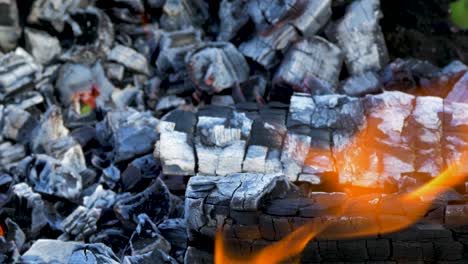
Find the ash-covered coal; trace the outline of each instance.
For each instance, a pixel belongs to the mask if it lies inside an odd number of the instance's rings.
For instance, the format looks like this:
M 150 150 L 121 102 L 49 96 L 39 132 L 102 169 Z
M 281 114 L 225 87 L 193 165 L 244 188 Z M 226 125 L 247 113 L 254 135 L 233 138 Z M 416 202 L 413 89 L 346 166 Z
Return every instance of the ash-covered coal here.
M 180 0 L 32 0 L 26 1 L 0 0 L 0 55 L 0 263 L 212 263 L 213 241 L 217 232 L 223 231 L 238 253 L 248 255 L 286 236 L 309 221 L 335 221 L 339 227 L 352 229 L 366 224 L 369 218 L 404 219 L 410 209 L 390 203 L 395 195 L 411 191 L 441 174 L 448 165 L 461 159 L 468 145 L 468 67 L 460 59 L 442 67 L 420 59 L 404 58 L 391 61 L 380 23 L 383 14 L 378 0 L 331 1 L 275 0 L 230 1 Z M 307 247 L 302 261 L 307 264 L 334 261 L 463 261 L 467 259 L 468 239 L 463 226 L 468 222 L 468 180 L 444 190 L 417 225 L 401 233 L 365 238 L 356 241 L 314 240 Z M 344 218 L 328 218 L 352 199 L 354 215 Z M 350 197 L 348 189 L 359 189 L 368 195 L 361 197 Z M 374 206 L 375 214 L 363 215 L 361 204 Z M 420 197 L 421 203 L 428 203 L 429 197 Z

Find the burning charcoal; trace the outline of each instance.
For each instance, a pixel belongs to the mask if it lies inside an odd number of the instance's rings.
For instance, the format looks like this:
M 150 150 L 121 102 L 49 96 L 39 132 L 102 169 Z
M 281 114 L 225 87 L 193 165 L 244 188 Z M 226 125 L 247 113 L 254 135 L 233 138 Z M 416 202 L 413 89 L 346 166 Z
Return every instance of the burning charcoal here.
M 103 146 L 113 146 L 114 160 L 117 162 L 130 159 L 138 155 L 149 153 L 153 148 L 153 146 L 156 141 L 157 134 L 155 133 L 157 125 L 160 122 L 148 112 L 139 112 L 133 109 L 129 109 L 125 111 L 121 111 L 109 112 L 104 120 L 96 125 L 96 128 L 98 139 Z
M 164 72 L 172 68 L 175 72 L 185 69 L 185 64 L 184 60 L 187 53 L 191 51 L 201 43 L 201 33 L 199 30 L 191 29 L 184 29 L 184 30 L 168 32 L 164 32 L 160 41 L 160 52 L 157 59 L 156 64 L 157 68 L 161 71 Z
M 44 203 L 40 195 L 36 193 L 25 183 L 20 183 L 13 186 L 12 189 L 13 194 L 12 199 L 10 203 L 7 207 L 13 207 L 13 215 L 18 225 L 24 228 L 28 233 L 28 235 L 33 236 L 37 235 L 42 228 L 47 224 L 47 219 L 45 215 L 44 207 Z
M 3 129 L 2 133 L 5 138 L 20 142 L 26 143 L 29 138 L 32 131 L 36 126 L 37 122 L 34 118 L 30 113 L 20 108 L 13 105 L 8 105 L 3 112 L 4 116 L 3 125 Z
M 249 76 L 249 67 L 245 59 L 235 46 L 229 43 L 209 43 L 189 53 L 186 58 L 186 62 L 190 77 L 198 89 L 209 94 L 220 92 L 228 88 L 234 87 L 247 80 Z
M 83 198 L 83 205 L 87 208 L 112 208 L 116 200 L 116 193 L 111 190 L 105 190 L 102 185 L 98 185 L 92 194 Z
M 161 98 L 156 106 L 156 111 L 166 111 L 171 109 L 176 108 L 185 104 L 186 103 L 184 99 L 176 96 L 174 95 L 170 95 Z
M 0 168 L 7 169 L 7 170 L 12 167 L 16 166 L 17 163 L 26 156 L 26 149 L 24 145 L 20 144 L 14 144 L 14 145 L 9 142 L 2 142 L 4 143 L 0 143 Z
M 235 37 L 239 30 L 247 23 L 249 19 L 249 15 L 247 11 L 248 2 L 244 1 L 236 1 L 222 0 L 220 4 L 218 15 L 221 21 L 220 24 L 220 31 L 217 38 L 220 41 L 228 41 Z
M 361 74 L 367 71 L 379 71 L 389 62 L 388 53 L 383 34 L 379 25 L 379 21 L 382 16 L 380 9 L 380 0 L 359 0 L 352 3 L 347 9 L 345 16 L 336 26 L 336 35 L 334 36 L 337 40 L 340 47 L 343 51 L 345 56 L 345 62 L 349 71 L 352 75 Z
M 0 24 L 0 49 L 6 52 L 12 50 L 17 46 L 17 42 L 21 35 L 21 29 L 19 23 L 19 17 L 17 5 L 16 1 L 12 0 L 5 0 L 7 1 L 2 1 L 1 6 L 2 14 L 6 15 Z
M 455 85 L 447 96 L 446 99 L 447 101 L 463 103 L 468 103 L 468 94 L 467 90 L 468 84 L 468 72 L 466 72 L 463 76 Z
M 85 106 L 93 109 L 97 106 L 103 106 L 106 101 L 108 101 L 114 87 L 107 79 L 100 63 L 96 63 L 93 67 L 81 64 L 65 63 L 67 64 L 62 65 L 59 71 L 56 83 L 56 86 L 59 92 L 61 101 L 64 105 L 72 105 L 73 109 L 80 115 Z
M 25 38 L 27 50 L 28 50 L 38 63 L 43 64 L 47 64 L 60 55 L 62 51 L 60 44 L 57 38 L 51 36 L 45 32 L 32 29 L 27 28 L 29 29 L 25 29 Z
M 162 8 L 163 13 L 161 17 L 160 22 L 162 28 L 168 31 L 178 30 L 186 28 L 192 26 L 201 26 L 208 17 L 209 16 L 207 3 L 203 1 L 197 0 L 166 0 Z
M 40 154 L 32 158 L 24 161 L 30 168 L 25 167 L 25 171 L 22 172 L 32 185 L 35 191 L 72 200 L 78 198 L 82 190 L 82 177 L 73 169 L 67 166 L 63 165 L 57 160 L 51 157 Z
M 301 135 L 292 133 L 287 133 L 284 144 L 283 151 L 281 155 L 281 161 L 283 162 L 284 172 L 290 181 L 296 181 L 299 174 L 302 170 L 306 156 L 307 156 L 311 142 L 311 137 L 305 135 Z
M 223 219 L 227 217 L 227 213 L 223 214 L 223 207 L 229 206 L 231 218 L 237 212 L 241 215 L 249 215 L 248 212 L 257 212 L 264 198 L 270 198 L 281 197 L 290 188 L 286 177 L 281 175 L 242 173 L 228 175 L 224 177 L 196 176 L 191 178 L 186 191 L 185 213 L 189 234 L 189 238 L 193 238 L 194 233 L 200 232 L 213 238 L 217 228 L 222 226 Z
M 145 75 L 149 75 L 149 67 L 147 59 L 141 54 L 130 48 L 120 45 L 116 45 L 111 51 L 108 57 L 109 60 L 117 62 L 123 65 L 128 68 L 128 69 Z
M 362 96 L 368 94 L 372 94 L 377 93 L 381 91 L 381 85 L 379 77 L 376 73 L 372 72 L 365 72 L 365 73 L 353 76 L 349 78 L 345 81 L 341 87 L 341 89 L 346 95 L 353 96 Z
M 41 67 L 34 63 L 34 59 L 25 51 L 21 48 L 17 48 L 13 53 L 13 51 L 4 55 L 0 57 L 0 64 L 3 66 L 0 70 L 0 100 L 3 96 L 7 96 L 12 93 L 19 90 L 24 87 L 33 83 L 35 79 L 35 75 L 40 71 Z
M 182 132 L 174 131 L 175 123 L 170 123 L 172 129 L 162 129 L 161 126 L 166 125 L 164 121 L 160 123 L 160 138 L 157 142 L 155 148 L 154 157 L 161 159 L 164 174 L 175 175 L 191 175 L 195 174 L 195 155 L 193 147 L 192 137 L 186 133 Z
M 144 213 L 148 215 L 153 222 L 157 223 L 163 220 L 168 216 L 170 208 L 170 192 L 162 181 L 158 178 L 145 190 L 137 194 L 120 199 L 114 206 L 114 210 L 116 214 L 122 222 L 127 224 L 132 222 L 138 224 L 139 222 L 138 215 Z
M 309 39 L 304 39 L 294 44 L 288 52 L 276 73 L 274 79 L 275 86 L 280 86 L 273 89 L 271 97 L 275 97 L 274 94 L 280 94 L 283 92 L 276 89 L 284 89 L 283 86 L 290 87 L 297 91 L 304 89 L 304 83 L 307 77 L 313 76 L 315 78 L 333 91 L 335 90 L 338 82 L 338 77 L 341 70 L 342 60 L 342 55 L 340 49 L 334 45 L 319 37 L 313 37 Z M 315 87 L 308 87 L 312 90 L 306 92 L 315 93 Z
M 467 71 L 468 70 L 468 66 L 467 66 L 460 61 L 459 60 L 455 60 L 446 66 L 442 69 L 442 73 L 445 74 L 451 75 L 456 74 L 463 71 Z
M 452 164 L 459 161 L 463 152 L 466 152 L 467 145 L 468 139 L 465 132 L 466 126 L 468 123 L 468 104 L 457 103 L 457 102 L 444 101 L 444 121 L 443 134 L 444 138 L 443 151 L 446 164 Z
M 269 69 L 273 68 L 279 61 L 278 55 L 282 51 L 286 50 L 290 45 L 290 44 L 299 39 L 299 35 L 295 29 L 292 25 L 286 24 L 286 25 L 276 30 L 272 33 L 265 36 L 261 35 L 257 35 L 246 42 L 244 42 L 240 45 L 239 50 L 243 55 L 251 59 L 266 68 Z
M 444 162 L 442 154 L 442 114 L 444 110 L 443 99 L 436 97 L 423 96 L 415 98 L 415 104 L 412 115 L 408 121 L 410 127 L 407 128 L 408 131 L 418 131 L 418 134 L 409 132 L 408 143 L 415 151 L 415 159 L 414 163 L 416 172 L 424 173 L 433 177 L 440 175 L 444 166 Z
M 76 238 L 76 240 L 81 240 L 85 238 L 94 233 L 97 229 L 96 225 L 101 213 L 100 209 L 93 208 L 89 209 L 85 207 L 80 206 L 74 210 L 68 217 L 63 220 L 62 225 L 62 230 L 68 234 L 69 234 Z
M 155 250 L 164 252 L 164 253 L 168 254 L 171 248 L 170 244 L 161 234 L 157 227 L 149 218 L 146 214 L 142 214 L 138 216 L 139 223 L 129 242 L 129 247 L 131 255 L 134 256 L 143 255 Z

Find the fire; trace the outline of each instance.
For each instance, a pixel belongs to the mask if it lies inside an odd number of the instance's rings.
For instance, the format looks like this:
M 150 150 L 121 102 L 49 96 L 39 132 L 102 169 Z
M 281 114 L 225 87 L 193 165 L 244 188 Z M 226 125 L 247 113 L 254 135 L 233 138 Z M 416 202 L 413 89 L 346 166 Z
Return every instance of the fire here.
M 463 167 L 468 157 L 468 152 L 464 152 L 456 163 L 451 164 L 439 175 L 423 185 L 408 193 L 385 194 L 384 190 L 373 199 L 356 203 L 356 199 L 360 198 L 359 188 L 351 188 L 349 198 L 345 201 L 341 210 L 333 215 L 327 215 L 325 220 L 315 218 L 300 227 L 283 239 L 260 250 L 254 256 L 248 257 L 236 255 L 231 251 L 227 249 L 222 232 L 217 232 L 215 243 L 215 263 L 222 264 L 253 263 L 253 264 L 278 263 L 285 261 L 291 262 L 291 258 L 298 256 L 304 249 L 310 240 L 318 236 L 328 239 L 346 239 L 395 232 L 413 225 L 427 213 L 434 199 L 445 191 L 447 187 L 453 187 L 463 182 L 467 171 Z M 356 144 L 370 144 L 365 139 L 369 139 L 372 133 L 358 133 L 353 143 L 341 151 L 352 151 L 353 155 L 341 165 L 365 170 L 371 166 L 369 157 L 372 153 L 365 151 L 354 153 Z M 397 216 L 376 211 L 377 205 L 396 209 L 405 211 L 405 216 Z M 354 225 L 350 229 L 343 225 L 344 220 L 351 217 L 364 219 L 362 224 Z M 360 206 L 356 215 L 356 205 Z M 320 150 L 314 151 L 320 154 Z M 365 217 L 371 215 L 376 217 Z

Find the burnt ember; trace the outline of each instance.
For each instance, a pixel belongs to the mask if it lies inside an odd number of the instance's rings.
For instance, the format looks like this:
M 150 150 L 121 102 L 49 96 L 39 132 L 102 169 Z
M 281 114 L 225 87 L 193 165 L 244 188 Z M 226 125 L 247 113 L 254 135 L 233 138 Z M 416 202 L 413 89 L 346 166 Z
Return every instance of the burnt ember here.
M 413 1 L 421 4 L 368 0 L 61 0 L 0 0 L 0 209 L 0 263 L 116 263 L 135 264 L 158 263 L 219 263 L 465 263 L 468 259 L 468 63 L 466 30 L 455 28 L 441 13 L 440 7 L 434 7 L 434 0 Z

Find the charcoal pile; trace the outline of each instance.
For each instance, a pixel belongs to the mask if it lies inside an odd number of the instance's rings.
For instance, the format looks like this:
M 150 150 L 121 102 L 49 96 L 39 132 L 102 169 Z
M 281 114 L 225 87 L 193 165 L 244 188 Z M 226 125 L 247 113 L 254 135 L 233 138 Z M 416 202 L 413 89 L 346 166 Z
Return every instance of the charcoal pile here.
M 413 58 L 397 58 L 389 53 L 380 23 L 383 15 L 379 0 L 332 1 L 268 0 L 32 0 L 26 1 L 0 0 L 0 10 L 5 16 L 0 21 L 0 263 L 214 263 L 215 238 L 221 233 L 232 252 L 247 258 L 283 240 L 307 224 L 332 226 L 306 241 L 302 254 L 292 253 L 287 256 L 303 263 L 347 262 L 386 263 L 426 262 L 465 263 L 468 259 L 468 177 L 468 168 L 454 165 L 466 162 L 468 147 L 468 67 L 461 57 L 444 66 Z M 359 232 L 364 226 L 377 228 L 367 233 Z M 451 173 L 455 175 L 448 182 L 439 183 Z M 412 194 L 411 204 L 401 198 Z M 435 178 L 438 185 L 426 188 Z

